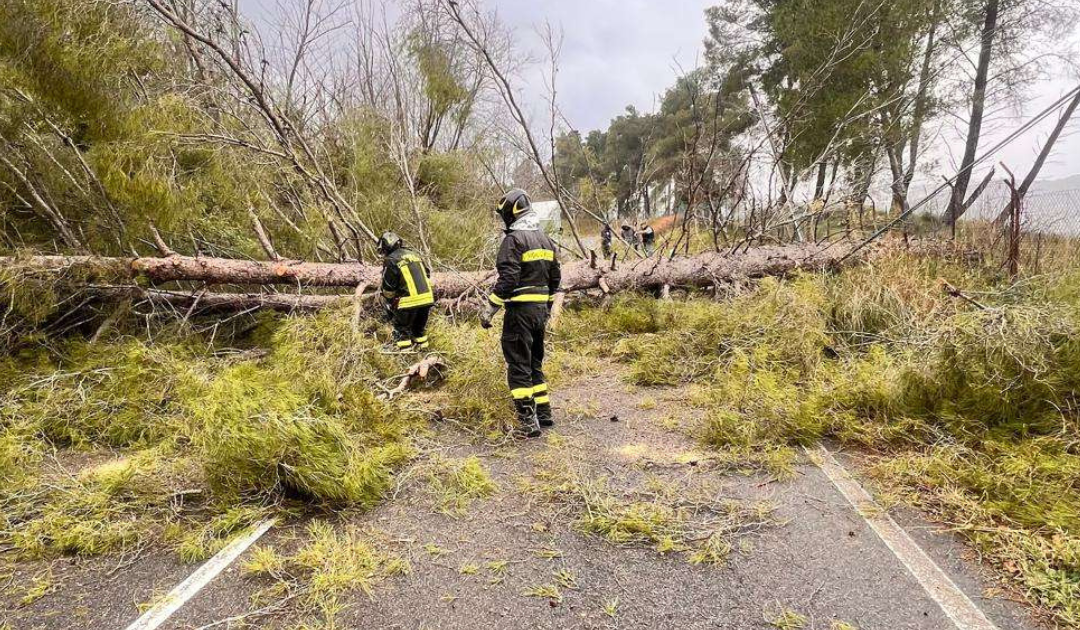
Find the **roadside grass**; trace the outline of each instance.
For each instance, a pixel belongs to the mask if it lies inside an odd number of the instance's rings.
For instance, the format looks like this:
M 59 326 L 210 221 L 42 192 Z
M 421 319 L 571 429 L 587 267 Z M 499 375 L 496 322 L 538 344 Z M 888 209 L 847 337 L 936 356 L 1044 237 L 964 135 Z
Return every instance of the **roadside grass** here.
M 718 500 L 704 493 L 696 493 L 687 487 L 666 484 L 656 479 L 647 479 L 642 485 L 631 490 L 616 490 L 604 476 L 598 478 L 579 469 L 564 456 L 549 454 L 538 459 L 538 470 L 531 478 L 520 480 L 521 489 L 562 511 L 567 510 L 573 515 L 573 525 L 580 533 L 598 537 L 616 546 L 650 548 L 659 553 L 676 553 L 684 555 L 691 564 L 724 564 L 732 549 L 732 541 L 773 525 L 771 504 L 761 502 L 750 503 L 733 500 Z
M 302 544 L 292 553 L 282 553 L 269 546 L 257 546 L 243 566 L 244 573 L 265 580 L 268 584 L 252 597 L 256 606 L 272 606 L 277 612 L 283 608 L 291 608 L 303 614 L 316 615 L 325 627 L 335 627 L 335 619 L 347 605 L 348 596 L 358 592 L 373 598 L 375 588 L 387 579 L 409 573 L 411 569 L 407 561 L 384 550 L 362 531 L 351 527 L 339 528 L 326 521 L 314 520 L 307 527 Z
M 692 434 L 725 457 L 813 443 L 826 438 L 860 446 L 874 455 L 873 475 L 965 536 L 1036 604 L 1065 626 L 1080 627 L 1080 329 L 1080 271 L 1008 282 L 999 272 L 935 257 L 893 254 L 833 275 L 801 275 L 785 280 L 764 280 L 751 289 L 720 302 L 697 298 L 663 302 L 641 297 L 615 298 L 607 307 L 571 311 L 565 329 L 583 337 L 578 343 L 627 364 L 630 382 L 655 386 L 695 383 L 691 404 L 701 407 L 704 415 Z M 960 288 L 979 305 L 947 295 L 944 283 Z

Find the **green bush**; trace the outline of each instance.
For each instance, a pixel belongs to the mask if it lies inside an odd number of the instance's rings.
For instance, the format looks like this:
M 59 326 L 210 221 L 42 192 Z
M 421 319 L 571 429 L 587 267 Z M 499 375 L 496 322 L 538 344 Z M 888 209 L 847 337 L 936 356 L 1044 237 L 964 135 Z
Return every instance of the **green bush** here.
M 928 338 L 929 353 L 902 373 L 902 405 L 910 413 L 941 416 L 959 416 L 986 426 L 1007 425 L 1009 432 L 1052 432 L 1060 427 L 1061 408 L 1075 409 L 1080 382 L 1076 368 L 1080 365 L 1080 345 L 1077 341 L 1078 327 L 1076 319 L 1066 310 L 1056 306 L 1018 305 L 986 311 L 962 312 L 941 322 Z
M 47 439 L 56 444 L 127 446 L 153 444 L 175 435 L 177 419 L 169 404 L 175 393 L 176 383 L 195 356 L 181 345 L 163 342 L 153 345 L 129 338 L 114 346 L 92 346 L 83 342 L 72 342 L 63 346 L 64 357 L 59 361 L 49 365 L 50 373 L 23 375 L 10 389 L 0 410 L 0 418 L 7 418 L 6 422 L 29 423 Z
M 621 339 L 615 346 L 614 355 L 620 360 L 631 364 L 630 378 L 633 382 L 644 385 L 674 385 L 704 378 L 722 378 L 728 362 L 740 351 L 745 354 L 752 352 L 757 363 L 767 363 L 784 369 L 793 368 L 800 375 L 810 374 L 820 363 L 825 349 L 829 343 L 823 312 L 824 296 L 820 286 L 813 278 L 807 277 L 784 283 L 767 278 L 752 292 L 722 303 L 696 299 L 645 307 L 632 301 L 612 309 L 610 326 L 626 325 L 632 330 L 649 330 L 646 334 L 631 335 Z
M 701 435 L 702 441 L 711 446 L 755 446 L 769 444 L 807 444 L 821 437 L 828 427 L 828 420 L 821 397 L 816 391 L 800 386 L 797 371 L 780 369 L 771 365 L 766 356 L 749 356 L 739 352 L 727 365 L 711 387 L 697 397 L 695 402 L 707 408 Z

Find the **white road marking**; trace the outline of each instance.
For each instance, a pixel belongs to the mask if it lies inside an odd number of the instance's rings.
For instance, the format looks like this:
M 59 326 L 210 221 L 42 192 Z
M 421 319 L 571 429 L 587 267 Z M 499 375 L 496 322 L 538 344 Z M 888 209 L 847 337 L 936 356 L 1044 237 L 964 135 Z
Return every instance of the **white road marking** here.
M 128 627 L 127 630 L 152 630 L 157 628 L 235 560 L 274 525 L 274 520 L 270 519 L 263 522 L 251 533 L 233 541 L 200 567 Z
M 848 502 L 870 526 L 891 551 L 905 566 L 959 630 L 999 630 L 975 604 L 890 516 L 877 504 L 871 496 L 834 457 L 826 448 L 820 446 L 815 449 L 806 449 L 807 453 L 817 456 L 817 464 Z

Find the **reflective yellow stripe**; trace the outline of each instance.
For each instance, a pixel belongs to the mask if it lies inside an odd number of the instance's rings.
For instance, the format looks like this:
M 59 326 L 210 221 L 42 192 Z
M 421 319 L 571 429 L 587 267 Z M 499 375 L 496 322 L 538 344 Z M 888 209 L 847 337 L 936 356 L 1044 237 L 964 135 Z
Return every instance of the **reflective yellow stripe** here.
M 550 404 L 550 398 L 547 394 L 543 396 L 535 397 L 535 404 Z
M 545 293 L 543 294 L 528 294 L 518 295 L 511 298 L 509 302 L 518 303 L 547 303 L 549 300 L 549 295 Z
M 532 391 L 533 395 L 548 392 L 548 386 L 545 384 L 541 384 L 533 387 Z
M 400 341 L 396 342 L 396 346 L 399 348 L 404 348 L 409 347 L 414 343 L 410 340 L 403 340 L 405 341 Z
M 413 340 L 417 343 L 426 343 L 428 340 L 428 336 L 423 336 L 421 337 L 416 338 Z
M 493 293 L 489 295 L 489 301 L 493 304 L 500 307 L 505 304 L 505 300 L 504 300 Z
M 399 263 L 398 267 L 406 283 L 409 295 L 413 296 L 417 295 L 417 290 L 415 282 L 413 278 L 407 261 L 405 262 Z
M 519 400 L 528 398 L 532 396 L 532 387 L 527 387 L 525 388 L 516 388 L 511 390 L 511 395 L 515 400 Z
M 524 253 L 522 257 L 522 262 L 549 261 L 554 261 L 554 251 L 546 249 L 535 249 L 533 250 L 529 250 Z
M 400 299 L 398 305 L 398 309 L 407 309 L 434 304 L 433 293 L 429 292 L 423 294 L 406 297 Z

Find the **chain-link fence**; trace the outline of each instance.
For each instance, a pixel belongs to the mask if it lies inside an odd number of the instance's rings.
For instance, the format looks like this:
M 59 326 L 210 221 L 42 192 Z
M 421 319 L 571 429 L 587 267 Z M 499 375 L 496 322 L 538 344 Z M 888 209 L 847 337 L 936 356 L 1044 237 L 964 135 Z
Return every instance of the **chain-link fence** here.
M 900 228 L 909 233 L 931 234 L 940 238 L 952 238 L 987 261 L 1007 267 L 1013 258 L 1018 266 L 1028 272 L 1037 273 L 1047 269 L 1080 265 L 1080 189 L 1029 192 L 1021 202 L 1019 230 L 1013 230 L 1013 217 L 1009 212 L 1011 192 L 1007 186 L 997 185 L 986 190 L 956 224 L 955 229 L 943 221 L 950 198 L 948 189 L 939 193 Z

